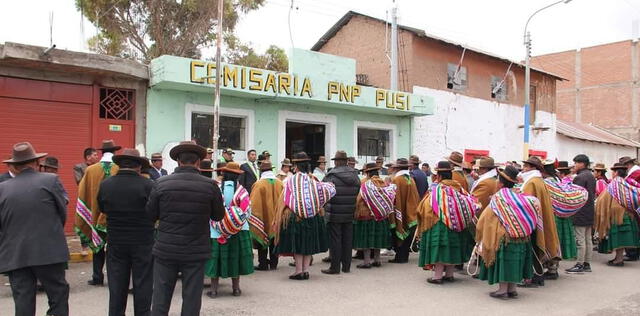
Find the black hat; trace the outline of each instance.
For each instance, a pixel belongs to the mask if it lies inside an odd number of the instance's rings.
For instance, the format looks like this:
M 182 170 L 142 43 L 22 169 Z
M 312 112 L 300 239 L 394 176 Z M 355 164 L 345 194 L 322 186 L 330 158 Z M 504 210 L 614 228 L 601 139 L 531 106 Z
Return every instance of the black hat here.
M 176 146 L 171 149 L 170 154 L 171 159 L 177 161 L 179 154 L 186 152 L 191 152 L 197 155 L 200 159 L 204 159 L 208 153 L 205 148 L 196 144 L 195 142 L 191 141 L 182 141 Z
M 498 171 L 500 176 L 507 180 L 508 181 L 513 183 L 517 183 L 517 176 L 519 172 L 516 167 L 510 165 L 508 166 L 507 166 L 503 169 L 499 169 Z
M 102 147 L 100 148 L 98 148 L 98 150 L 105 151 L 116 151 L 121 149 L 121 146 L 116 146 L 114 140 L 110 139 L 112 140 L 103 140 L 102 143 Z
M 212 167 L 212 161 L 208 159 L 202 159 L 200 163 L 199 170 L 202 172 L 213 172 L 214 170 Z
M 57 158 L 53 156 L 49 156 L 45 158 L 43 162 L 40 163 L 40 166 L 47 167 L 55 169 L 59 169 L 59 162 Z
M 333 158 L 330 159 L 332 160 L 348 160 L 348 157 L 346 152 L 341 150 L 338 150 L 335 154 Z
M 579 154 L 574 157 L 573 161 L 577 163 L 577 162 L 586 164 L 587 165 L 591 164 L 590 163 L 588 156 L 587 156 L 583 154 Z
M 636 161 L 636 159 L 628 156 L 624 156 L 619 159 L 619 163 L 624 164 L 622 165 L 629 163 L 635 163 Z
M 572 168 L 569 165 L 568 161 L 559 161 L 558 164 L 559 165 L 555 168 L 558 170 L 569 170 Z
M 405 158 L 398 158 L 393 166 L 395 168 L 407 168 L 409 167 L 409 163 L 407 159 Z
M 536 156 L 531 156 L 525 161 L 522 162 L 533 166 L 540 171 L 544 170 L 543 169 L 543 165 L 542 162 L 540 158 Z
M 142 157 L 137 149 L 129 148 L 125 148 L 122 152 L 122 153 L 118 155 L 114 155 L 112 159 L 113 161 L 116 165 L 120 165 L 120 161 L 127 159 L 136 161 L 140 163 L 142 167 L 142 169 L 146 169 L 150 167 L 149 161 L 146 157 Z
M 378 167 L 376 162 L 368 162 L 361 171 L 364 172 L 372 171 L 373 170 L 378 170 L 382 168 L 380 167 Z
M 303 152 L 299 152 L 293 155 L 293 159 L 290 161 L 295 162 L 304 162 L 309 161 L 311 160 L 304 150 Z
M 47 153 L 37 153 L 32 145 L 28 142 L 21 142 L 14 145 L 11 159 L 5 160 L 4 159 L 3 163 L 19 163 L 32 161 L 43 157 L 47 155 Z
M 444 171 L 444 172 L 448 171 L 452 171 L 453 169 L 450 162 L 448 161 L 440 161 L 434 170 L 437 172 Z

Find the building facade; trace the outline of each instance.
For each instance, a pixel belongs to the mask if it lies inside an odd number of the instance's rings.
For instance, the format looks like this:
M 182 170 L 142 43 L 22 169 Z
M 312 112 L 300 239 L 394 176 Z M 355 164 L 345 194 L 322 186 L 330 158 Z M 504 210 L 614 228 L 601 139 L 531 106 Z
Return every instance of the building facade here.
M 338 149 L 347 151 L 351 155 L 362 157 L 384 156 L 388 161 L 411 153 L 414 128 L 412 117 L 432 114 L 433 98 L 402 92 L 356 85 L 356 62 L 352 59 L 296 49 L 289 56 L 289 74 L 240 66 L 223 64 L 221 71 L 220 148 L 232 148 L 236 153 L 236 160 L 243 161 L 248 149 L 267 150 L 273 155 L 272 160 L 275 164 L 299 151 L 305 151 L 315 160 L 320 156 L 331 156 Z M 213 100 L 215 77 L 215 64 L 179 57 L 163 56 L 152 61 L 150 65 L 151 74 L 146 123 L 149 131 L 146 138 L 147 150 L 167 152 L 180 140 L 194 140 L 202 146 L 211 147 Z M 175 163 L 165 155 L 165 161 L 169 171 Z
M 398 32 L 398 47 L 399 51 L 398 84 L 399 89 L 435 98 L 436 107 L 434 116 L 415 118 L 415 152 L 427 162 L 435 162 L 451 151 L 463 151 L 468 162 L 481 155 L 490 155 L 499 160 L 517 160 L 523 156 L 524 82 L 524 69 L 522 65 L 489 53 L 427 34 L 422 30 L 400 25 Z M 361 83 L 384 88 L 389 87 L 389 60 L 385 51 L 385 38 L 388 33 L 388 26 L 385 21 L 354 12 L 348 12 L 313 46 L 312 50 L 353 58 L 357 61 L 357 73 Z M 529 154 L 551 157 L 555 155 L 555 101 L 556 81 L 563 79 L 553 74 L 533 69 L 531 75 L 530 113 L 532 128 Z
M 639 95 L 640 63 L 637 41 L 629 40 L 590 47 L 532 57 L 532 65 L 556 73 L 569 80 L 558 83 L 556 92 L 557 98 L 557 118 L 570 122 L 591 124 L 605 128 L 615 133 L 635 141 L 640 141 L 640 102 Z
M 118 145 L 125 147 L 143 146 L 145 135 L 146 94 L 148 83 L 148 71 L 146 66 L 133 61 L 108 56 L 53 49 L 45 54 L 46 48 L 7 42 L 0 46 L 0 116 L 3 122 L 0 126 L 0 147 L 3 161 L 10 155 L 13 144 L 24 141 L 30 141 L 39 152 L 45 152 L 59 159 L 59 176 L 72 201 L 76 200 L 77 190 L 72 168 L 76 164 L 84 161 L 83 150 L 87 147 L 98 147 L 103 139 L 114 139 Z M 70 202 L 67 217 L 72 218 L 75 211 L 75 202 Z M 65 229 L 66 233 L 72 233 L 73 220 L 68 220 Z M 0 172 L 6 172 L 6 165 L 0 163 Z

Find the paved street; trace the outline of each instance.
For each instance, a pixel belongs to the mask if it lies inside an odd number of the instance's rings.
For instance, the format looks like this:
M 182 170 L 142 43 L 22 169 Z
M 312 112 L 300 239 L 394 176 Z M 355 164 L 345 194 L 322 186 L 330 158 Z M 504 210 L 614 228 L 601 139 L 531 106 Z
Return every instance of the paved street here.
M 467 315 L 474 311 L 479 315 L 637 315 L 640 311 L 640 262 L 629 263 L 623 268 L 607 267 L 605 263 L 609 256 L 594 255 L 593 272 L 583 275 L 573 275 L 561 274 L 561 280 L 548 282 L 543 289 L 519 289 L 520 296 L 517 300 L 501 301 L 490 298 L 487 294 L 494 287 L 459 274 L 455 283 L 442 286 L 428 284 L 424 281 L 432 273 L 423 271 L 416 266 L 417 257 L 413 254 L 409 265 L 386 264 L 380 269 L 362 270 L 353 268 L 351 273 L 334 276 L 323 275 L 319 270 L 327 265 L 320 262 L 321 255 L 316 256 L 310 281 L 289 281 L 286 276 L 293 271 L 287 264 L 290 259 L 285 258 L 277 271 L 259 272 L 241 279 L 243 296 L 239 298 L 231 297 L 231 280 L 222 280 L 218 299 L 212 300 L 203 295 L 202 315 L 278 315 L 289 314 L 328 315 L 389 315 L 393 314 L 422 315 Z M 70 302 L 72 315 L 106 315 L 108 300 L 107 287 L 96 288 L 85 285 L 91 270 L 91 263 L 78 263 L 70 266 L 67 276 L 71 286 Z M 13 303 L 7 277 L 0 277 L 3 285 L 0 289 L 0 315 L 13 315 Z M 171 315 L 179 315 L 180 289 L 178 285 L 173 302 Z M 38 294 L 38 316 L 46 312 L 46 295 Z M 562 262 L 561 268 L 571 267 L 571 262 Z M 127 315 L 133 314 L 130 298 Z

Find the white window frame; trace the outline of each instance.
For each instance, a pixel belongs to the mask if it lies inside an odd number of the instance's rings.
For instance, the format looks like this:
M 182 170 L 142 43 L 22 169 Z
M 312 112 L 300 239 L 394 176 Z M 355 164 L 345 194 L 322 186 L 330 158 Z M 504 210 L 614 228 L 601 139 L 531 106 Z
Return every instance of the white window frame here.
M 397 126 L 394 124 L 383 123 L 367 121 L 354 121 L 354 131 L 353 133 L 354 137 L 353 146 L 356 157 L 357 160 L 360 155 L 358 151 L 358 129 L 361 128 L 371 129 L 378 130 L 386 130 L 390 132 L 389 143 L 390 141 L 390 161 L 396 161 L 397 143 Z M 364 161 L 360 163 L 364 166 Z
M 240 162 L 246 160 L 246 150 L 254 149 L 255 121 L 255 112 L 252 110 L 235 108 L 221 107 L 219 113 L 222 116 L 245 118 L 245 129 L 244 138 L 245 150 L 241 153 L 236 151 L 236 160 Z M 213 114 L 213 106 L 207 105 L 187 103 L 185 105 L 185 140 L 191 140 L 192 116 L 193 113 L 208 114 Z M 218 158 L 221 154 L 223 149 L 218 149 Z
M 328 157 L 337 151 L 337 120 L 336 116 L 332 115 L 316 113 L 300 112 L 280 110 L 278 114 L 278 161 L 282 161 L 285 157 L 286 153 L 286 122 L 292 122 L 325 125 L 325 156 Z

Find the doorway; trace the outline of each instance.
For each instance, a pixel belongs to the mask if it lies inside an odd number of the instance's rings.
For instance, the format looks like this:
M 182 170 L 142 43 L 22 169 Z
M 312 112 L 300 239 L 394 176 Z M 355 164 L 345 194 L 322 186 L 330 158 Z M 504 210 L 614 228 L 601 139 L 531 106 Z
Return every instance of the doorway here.
M 317 161 L 320 156 L 325 156 L 325 140 L 326 126 L 321 124 L 313 124 L 288 121 L 286 123 L 286 141 L 285 154 L 287 158 L 292 158 L 294 153 L 305 151 L 311 159 L 312 171 L 317 165 Z

